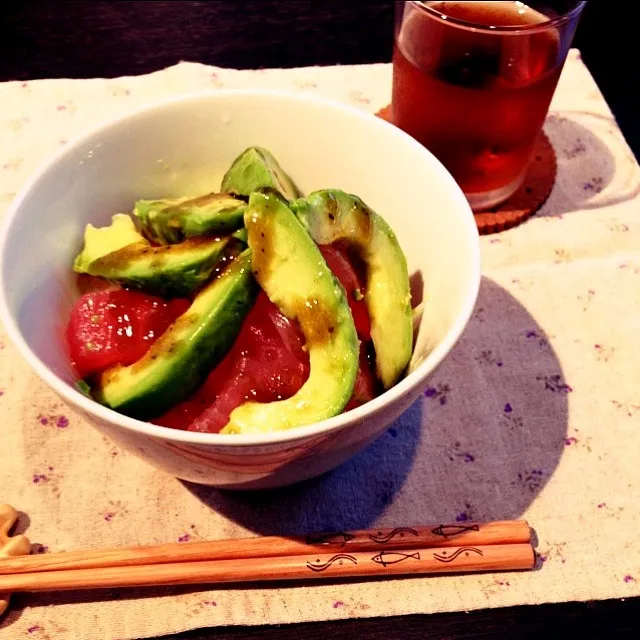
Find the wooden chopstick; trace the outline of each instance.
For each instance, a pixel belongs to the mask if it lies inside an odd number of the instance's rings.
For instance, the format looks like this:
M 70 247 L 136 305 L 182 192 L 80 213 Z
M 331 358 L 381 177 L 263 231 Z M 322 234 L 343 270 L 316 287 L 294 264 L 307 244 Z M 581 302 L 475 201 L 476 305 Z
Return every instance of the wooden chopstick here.
M 277 556 L 283 557 L 321 553 L 342 553 L 351 554 L 355 552 L 382 550 L 389 548 L 396 550 L 434 547 L 525 544 L 531 541 L 531 531 L 527 522 L 521 521 L 471 522 L 414 527 L 403 527 L 328 533 L 288 537 L 272 536 L 238 539 L 176 543 L 117 549 L 91 550 L 14 557 L 0 559 L 0 575 L 111 567 L 121 567 L 145 565 L 272 557 Z
M 502 545 L 415 548 L 402 550 L 374 550 L 356 552 L 318 553 L 308 556 L 261 557 L 263 558 L 166 563 L 136 566 L 65 570 L 7 575 L 0 576 L 0 591 L 52 591 L 168 585 L 237 583 L 245 582 L 343 578 L 398 575 L 523 570 L 534 568 L 535 553 L 531 544 L 508 544 Z

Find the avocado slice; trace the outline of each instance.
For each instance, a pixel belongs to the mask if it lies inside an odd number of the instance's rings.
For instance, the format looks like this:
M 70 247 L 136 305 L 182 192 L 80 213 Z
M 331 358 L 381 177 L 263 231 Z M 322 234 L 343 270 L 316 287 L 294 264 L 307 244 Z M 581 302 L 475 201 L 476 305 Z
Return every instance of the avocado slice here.
M 126 415 L 146 421 L 161 415 L 173 406 L 189 397 L 204 381 L 211 371 L 224 357 L 237 337 L 243 320 L 254 302 L 258 289 L 251 272 L 251 250 L 245 249 L 223 272 L 198 293 L 191 305 L 151 347 L 144 357 L 132 365 L 112 367 L 101 374 L 92 390 L 94 398 L 99 402 Z
M 243 228 L 239 229 L 230 235 L 245 245 L 247 245 L 248 239 L 248 234 L 246 228 L 242 227 Z
M 340 413 L 345 407 L 353 392 L 359 361 L 359 343 L 344 289 L 328 268 L 318 248 L 279 194 L 271 192 L 251 194 L 245 218 L 249 246 L 252 251 L 252 268 L 255 277 L 269 298 L 287 318 L 298 322 L 305 338 L 310 360 L 310 373 L 307 380 L 295 395 L 287 399 L 268 403 L 246 402 L 232 411 L 229 421 L 221 432 L 226 434 L 269 432 L 303 425 L 329 418 Z
M 187 238 L 215 233 L 225 234 L 242 227 L 246 202 L 225 193 L 211 193 L 195 198 L 186 198 L 151 200 L 140 200 L 135 203 L 133 212 L 139 221 L 143 233 L 149 239 L 160 244 L 177 243 Z
M 306 197 L 291 203 L 291 207 L 317 244 L 326 244 L 341 241 L 354 251 L 364 263 L 366 270 L 366 283 L 365 300 L 371 321 L 371 334 L 376 356 L 377 374 L 385 389 L 392 387 L 403 374 L 410 360 L 413 347 L 413 336 L 411 302 L 408 271 L 405 256 L 393 231 L 382 217 L 369 208 L 360 198 L 337 189 L 315 191 Z
M 194 237 L 176 245 L 154 246 L 137 233 L 130 217 L 116 213 L 110 227 L 96 229 L 88 224 L 86 229 L 83 249 L 74 262 L 74 271 L 100 277 L 147 292 L 170 297 L 188 295 L 209 279 L 220 259 L 222 253 L 233 241 L 228 237 Z
M 296 199 L 301 195 L 290 177 L 284 172 L 271 152 L 261 147 L 255 147 L 247 148 L 241 155 L 236 158 L 223 178 L 221 188 L 222 192 L 248 196 L 253 192 L 265 187 L 272 188 L 278 191 L 288 200 Z
M 91 263 L 100 257 L 133 244 L 145 241 L 143 237 L 137 230 L 131 216 L 124 214 L 115 214 L 110 225 L 106 227 L 97 228 L 90 224 L 86 224 L 84 235 L 84 247 L 74 260 L 73 270 L 79 273 L 86 273 Z

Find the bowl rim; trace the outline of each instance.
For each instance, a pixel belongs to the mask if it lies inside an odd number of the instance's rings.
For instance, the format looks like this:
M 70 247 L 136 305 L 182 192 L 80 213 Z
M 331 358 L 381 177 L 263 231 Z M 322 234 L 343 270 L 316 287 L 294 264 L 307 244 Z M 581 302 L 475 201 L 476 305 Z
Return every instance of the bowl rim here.
M 77 135 L 64 146 L 43 161 L 17 193 L 0 223 L 0 317 L 12 342 L 30 367 L 57 395 L 74 407 L 108 424 L 152 438 L 175 443 L 229 447 L 236 448 L 293 442 L 341 430 L 372 416 L 385 407 L 410 394 L 436 369 L 454 347 L 466 328 L 474 309 L 479 294 L 481 275 L 481 261 L 479 236 L 472 211 L 463 193 L 449 172 L 435 156 L 410 136 L 374 114 L 333 99 L 306 95 L 296 91 L 273 89 L 208 89 L 187 92 L 154 101 L 105 120 Z M 466 243 L 470 248 L 471 278 L 460 311 L 440 342 L 413 370 L 391 388 L 367 403 L 345 413 L 314 423 L 284 430 L 251 434 L 229 434 L 190 432 L 162 426 L 128 417 L 91 399 L 54 373 L 31 349 L 18 327 L 16 320 L 10 312 L 5 291 L 9 286 L 4 277 L 4 256 L 11 230 L 24 201 L 47 173 L 51 171 L 62 159 L 73 155 L 76 150 L 111 129 L 125 126 L 153 112 L 165 110 L 184 102 L 233 99 L 231 98 L 265 98 L 291 100 L 303 105 L 311 104 L 362 119 L 369 119 L 372 126 L 386 129 L 420 152 L 449 187 L 452 194 L 466 217 Z

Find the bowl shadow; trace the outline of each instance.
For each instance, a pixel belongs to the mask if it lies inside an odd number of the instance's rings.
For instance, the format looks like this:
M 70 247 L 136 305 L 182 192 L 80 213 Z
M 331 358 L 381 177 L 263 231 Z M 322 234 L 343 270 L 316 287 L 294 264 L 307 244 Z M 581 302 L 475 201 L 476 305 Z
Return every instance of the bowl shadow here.
M 632 199 L 640 193 L 640 181 L 633 171 L 634 163 L 628 163 L 628 168 L 623 165 L 623 157 L 632 155 L 615 123 L 615 119 L 588 112 L 574 111 L 557 111 L 549 114 L 545 122 L 544 129 L 554 147 L 558 166 L 556 180 L 550 200 L 537 213 L 537 217 L 558 217 L 566 213 L 609 206 Z
M 335 470 L 320 477 L 287 488 L 240 493 L 183 482 L 184 486 L 213 510 L 262 535 L 287 535 L 386 526 L 512 519 L 522 517 L 555 472 L 564 449 L 572 444 L 568 428 L 568 400 L 571 390 L 547 336 L 523 306 L 501 286 L 483 276 L 477 306 L 465 332 L 449 356 L 432 375 L 422 397 L 367 449 Z M 165 596 L 200 591 L 207 587 L 190 586 L 59 593 L 15 594 L 12 607 L 0 624 L 7 627 L 18 619 L 25 608 L 110 599 L 117 597 L 130 599 Z M 242 590 L 242 584 L 228 587 Z
M 416 402 L 401 416 L 374 442 L 358 455 L 332 471 L 289 487 L 252 492 L 227 492 L 183 481 L 184 486 L 215 511 L 220 512 L 262 535 L 291 534 L 304 534 L 313 532 L 362 528 L 373 522 L 394 500 L 411 471 L 421 435 L 422 403 Z
M 462 338 L 442 365 L 433 373 L 422 397 L 367 449 L 332 472 L 290 487 L 257 492 L 235 493 L 184 482 L 188 489 L 213 510 L 262 535 L 283 535 L 362 528 L 474 520 L 512 519 L 522 516 L 553 474 L 567 442 L 569 386 L 547 336 L 523 306 L 504 289 L 486 277 L 482 281 L 477 307 Z

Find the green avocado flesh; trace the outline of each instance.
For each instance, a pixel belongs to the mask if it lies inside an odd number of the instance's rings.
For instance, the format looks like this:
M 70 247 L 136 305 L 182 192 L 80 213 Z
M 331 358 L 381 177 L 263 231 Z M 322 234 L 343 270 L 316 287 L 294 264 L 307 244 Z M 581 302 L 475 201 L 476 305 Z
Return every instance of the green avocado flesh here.
M 239 335 L 244 320 L 261 288 L 284 316 L 301 328 L 309 358 L 309 377 L 291 398 L 261 403 L 246 399 L 231 412 L 222 434 L 254 434 L 284 430 L 319 422 L 342 413 L 353 395 L 360 363 L 360 344 L 345 289 L 328 266 L 318 246 L 336 243 L 352 261 L 355 272 L 362 266 L 366 275 L 364 297 L 371 324 L 371 341 L 375 350 L 377 376 L 384 389 L 390 389 L 406 372 L 413 350 L 413 326 L 407 261 L 396 237 L 386 221 L 356 196 L 337 189 L 324 189 L 304 197 L 267 148 L 250 147 L 236 158 L 224 176 L 220 192 L 201 196 L 136 201 L 132 215 L 115 214 L 110 225 L 98 229 L 90 224 L 85 227 L 84 244 L 72 267 L 76 273 L 100 277 L 127 287 L 168 298 L 188 296 L 192 301 L 187 311 L 177 318 L 138 361 L 128 366 L 114 366 L 77 385 L 81 392 L 121 414 L 142 420 L 156 419 L 193 395 L 230 350 Z
M 187 238 L 215 233 L 225 234 L 234 231 L 242 226 L 246 204 L 243 200 L 221 193 L 212 193 L 200 197 L 152 200 L 141 200 L 135 203 L 133 212 L 139 221 L 144 235 L 151 240 L 160 244 L 177 243 Z
M 251 249 L 246 249 L 230 263 L 228 267 L 197 294 L 188 310 L 173 323 L 169 328 L 152 346 L 142 359 L 131 365 L 112 367 L 101 374 L 96 385 L 92 386 L 93 396 L 99 402 L 123 414 L 143 420 L 155 418 L 190 396 L 204 381 L 211 371 L 222 359 L 234 343 L 244 319 L 254 302 L 258 289 L 251 272 Z
M 125 214 L 115 214 L 112 218 L 111 224 L 106 227 L 97 228 L 90 224 L 86 225 L 84 233 L 84 244 L 83 249 L 74 260 L 73 269 L 78 273 L 86 273 L 92 262 L 109 254 L 130 245 L 137 243 L 143 243 L 148 244 L 143 237 L 137 230 L 131 217 Z
M 246 246 L 248 239 L 248 234 L 246 228 L 242 227 L 244 228 L 239 229 L 232 234 L 232 237 L 236 238 L 239 241 L 245 244 Z
M 74 271 L 104 278 L 149 293 L 166 296 L 185 296 L 199 288 L 210 278 L 220 259 L 222 253 L 231 242 L 229 238 L 203 237 L 194 237 L 175 245 L 153 246 L 137 233 L 130 218 L 119 214 L 114 217 L 111 227 L 96 229 L 89 224 L 85 232 L 85 241 L 83 249 L 74 262 Z
M 336 189 L 315 191 L 306 197 L 295 201 L 290 206 L 316 243 L 323 245 L 340 241 L 354 251 L 365 265 L 366 273 L 365 300 L 371 322 L 371 334 L 376 356 L 377 373 L 385 389 L 392 387 L 403 374 L 410 360 L 413 346 L 413 328 L 409 279 L 406 259 L 394 233 L 384 219 L 373 211 L 359 198 Z
M 359 343 L 344 289 L 327 266 L 318 248 L 286 203 L 275 193 L 252 193 L 245 215 L 245 226 L 248 232 L 248 241 L 252 256 L 252 267 L 254 276 L 269 298 L 287 318 L 298 323 L 304 336 L 310 360 L 310 373 L 307 380 L 296 394 L 288 399 L 266 403 L 246 402 L 232 411 L 229 421 L 221 432 L 229 434 L 267 432 L 291 428 L 330 418 L 342 412 L 353 392 L 359 361 Z
M 266 187 L 275 189 L 281 193 L 285 199 L 290 200 L 299 197 L 300 193 L 290 178 L 282 169 L 272 154 L 266 149 L 259 147 L 250 147 L 243 152 L 233 163 L 223 178 L 221 188 L 222 192 L 248 196 L 254 192 Z

